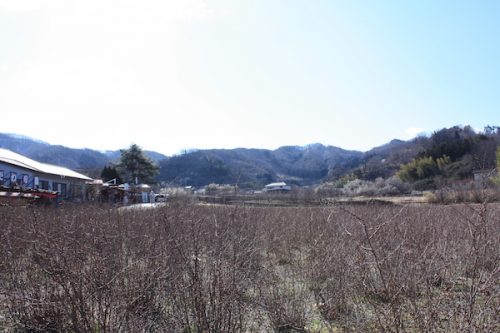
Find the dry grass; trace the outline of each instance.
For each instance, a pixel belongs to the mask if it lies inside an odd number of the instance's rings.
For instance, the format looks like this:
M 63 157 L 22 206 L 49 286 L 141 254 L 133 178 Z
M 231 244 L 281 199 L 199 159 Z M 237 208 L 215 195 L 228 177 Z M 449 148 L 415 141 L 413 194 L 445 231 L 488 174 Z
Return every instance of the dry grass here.
M 158 209 L 121 211 L 89 205 L 56 209 L 0 207 L 0 331 L 15 332 L 372 332 L 496 332 L 500 330 L 498 311 L 500 304 L 499 271 L 500 207 L 496 205 L 405 206 L 395 205 L 368 205 L 288 208 L 227 206 L 201 206 L 188 203 L 172 203 Z

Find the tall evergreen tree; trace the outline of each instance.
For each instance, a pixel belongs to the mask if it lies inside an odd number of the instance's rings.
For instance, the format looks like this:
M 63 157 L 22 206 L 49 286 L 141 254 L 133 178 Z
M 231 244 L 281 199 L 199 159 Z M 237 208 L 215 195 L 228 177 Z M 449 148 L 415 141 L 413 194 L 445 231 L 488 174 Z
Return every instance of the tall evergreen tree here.
M 121 155 L 120 162 L 117 166 L 118 171 L 124 181 L 131 183 L 150 183 L 154 181 L 154 177 L 158 174 L 159 168 L 151 159 L 146 156 L 138 145 L 133 144 L 127 149 L 121 150 Z
M 118 172 L 114 166 L 105 166 L 102 171 L 101 174 L 101 178 L 106 182 L 111 180 L 116 179 L 116 183 L 118 183 L 118 184 L 123 182 Z

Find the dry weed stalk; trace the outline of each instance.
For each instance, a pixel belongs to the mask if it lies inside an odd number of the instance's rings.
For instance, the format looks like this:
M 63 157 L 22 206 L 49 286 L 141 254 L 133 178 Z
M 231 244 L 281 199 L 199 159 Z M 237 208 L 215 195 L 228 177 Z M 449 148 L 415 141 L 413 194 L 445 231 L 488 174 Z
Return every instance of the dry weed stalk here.
M 364 331 L 385 332 L 495 332 L 500 330 L 498 312 L 500 307 L 499 268 L 500 206 L 493 204 L 437 206 L 433 205 L 412 206 L 364 205 L 325 207 L 287 207 L 199 206 L 189 202 L 176 202 L 157 210 L 121 211 L 107 207 L 81 206 L 52 209 L 29 207 L 0 207 L 0 330 L 10 332 L 266 332 Z

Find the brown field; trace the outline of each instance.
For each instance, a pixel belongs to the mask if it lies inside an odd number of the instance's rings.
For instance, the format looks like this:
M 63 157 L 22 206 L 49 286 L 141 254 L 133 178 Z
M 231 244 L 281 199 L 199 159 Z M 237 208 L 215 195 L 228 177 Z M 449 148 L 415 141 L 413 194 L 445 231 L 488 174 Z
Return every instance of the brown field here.
M 264 207 L 201 205 L 180 202 L 149 210 L 124 210 L 92 205 L 58 208 L 0 207 L 0 331 L 13 332 L 372 332 L 500 332 L 500 287 L 500 204 L 460 205 L 396 205 L 344 204 L 325 207 Z

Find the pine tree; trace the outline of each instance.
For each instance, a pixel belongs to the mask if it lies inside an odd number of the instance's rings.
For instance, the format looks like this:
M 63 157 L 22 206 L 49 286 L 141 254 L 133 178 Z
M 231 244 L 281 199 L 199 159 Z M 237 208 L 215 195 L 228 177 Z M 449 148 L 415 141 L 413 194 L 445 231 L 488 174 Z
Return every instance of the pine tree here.
M 117 166 L 118 171 L 124 181 L 131 183 L 150 183 L 154 181 L 154 177 L 158 174 L 159 168 L 151 159 L 145 156 L 141 148 L 137 144 L 133 144 L 127 149 L 121 150 L 121 155 L 120 162 Z
M 101 179 L 106 182 L 111 180 L 116 179 L 116 183 L 118 184 L 123 182 L 117 170 L 114 166 L 105 166 L 102 171 L 101 174 Z

